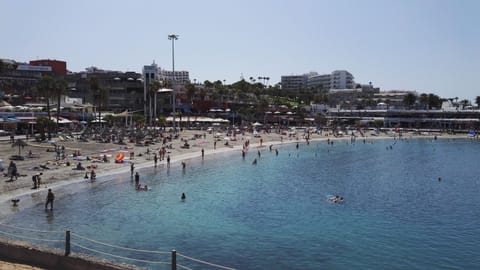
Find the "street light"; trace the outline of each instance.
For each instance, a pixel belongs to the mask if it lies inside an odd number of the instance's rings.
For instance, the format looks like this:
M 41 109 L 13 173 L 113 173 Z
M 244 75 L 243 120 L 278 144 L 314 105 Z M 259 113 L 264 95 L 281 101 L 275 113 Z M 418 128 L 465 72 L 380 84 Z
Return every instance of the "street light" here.
M 168 40 L 172 40 L 172 76 L 173 78 L 172 83 L 172 87 L 173 91 L 172 92 L 173 100 L 172 104 L 173 112 L 173 129 L 175 133 L 176 131 L 176 118 L 175 120 L 176 114 L 176 110 L 175 105 L 176 101 L 175 92 L 175 74 L 174 55 L 174 41 L 178 39 L 178 35 L 172 34 L 168 35 Z

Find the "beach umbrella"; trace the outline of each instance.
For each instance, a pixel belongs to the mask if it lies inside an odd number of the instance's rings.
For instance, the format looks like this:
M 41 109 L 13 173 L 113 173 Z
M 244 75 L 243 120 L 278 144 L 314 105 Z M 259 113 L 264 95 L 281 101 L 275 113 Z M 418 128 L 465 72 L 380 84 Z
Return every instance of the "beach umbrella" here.
M 12 147 L 18 147 L 19 149 L 19 154 L 18 154 L 20 157 L 21 153 L 21 149 L 29 144 L 26 143 L 26 142 L 20 139 L 17 139 L 12 145 Z
M 2 106 L 0 107 L 0 111 L 12 111 L 16 108 L 15 107 L 10 105 L 5 105 L 7 106 Z

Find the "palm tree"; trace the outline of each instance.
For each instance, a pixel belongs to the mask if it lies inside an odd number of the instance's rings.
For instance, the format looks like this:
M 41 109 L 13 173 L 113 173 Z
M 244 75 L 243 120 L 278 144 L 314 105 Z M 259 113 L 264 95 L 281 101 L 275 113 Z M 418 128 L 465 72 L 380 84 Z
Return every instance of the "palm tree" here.
M 456 97 L 454 98 L 455 102 L 455 106 L 457 109 L 458 111 L 459 104 L 458 103 L 458 99 L 460 98 Z
M 0 59 L 0 72 L 4 72 L 2 71 L 4 70 L 6 66 L 3 61 L 3 60 Z
M 105 89 L 101 87 L 96 77 L 91 77 L 90 80 L 90 88 L 92 92 L 94 101 L 94 104 L 97 104 L 97 106 L 99 113 L 98 117 L 100 122 L 100 127 L 102 126 L 101 121 L 101 112 L 103 107 L 104 106 L 108 99 L 107 94 Z
M 52 77 L 48 76 L 42 76 L 41 80 L 39 81 L 37 85 L 37 89 L 40 95 L 44 97 L 46 101 L 46 107 L 48 118 L 47 130 L 48 132 L 48 140 L 51 140 L 51 121 L 50 102 L 50 98 L 53 96 L 54 92 L 55 85 L 55 81 Z
M 462 106 L 462 110 L 466 109 L 464 108 L 470 105 L 470 101 L 466 99 L 464 99 L 460 101 L 460 103 Z
M 18 157 L 19 156 L 21 156 L 21 149 L 26 146 L 29 145 L 21 139 L 17 139 L 12 145 L 12 147 L 18 147 L 19 151 Z
M 57 129 L 59 125 L 58 124 L 60 114 L 60 110 L 61 96 L 65 94 L 68 84 L 64 79 L 59 79 L 54 81 L 54 90 L 53 88 L 54 93 L 52 93 L 56 96 L 57 100 Z
M 409 108 L 407 109 L 411 109 L 412 105 L 414 105 L 416 101 L 417 97 L 413 93 L 409 93 L 406 95 L 405 96 L 403 100 L 404 105 L 405 105 Z
M 160 82 L 155 80 L 156 81 L 152 81 L 148 84 L 147 89 L 149 100 L 149 109 L 150 119 L 149 123 L 151 127 L 152 124 L 152 120 L 155 115 L 156 118 L 156 104 L 157 90 L 160 89 L 161 85 L 161 83 Z M 152 105 L 152 99 L 156 100 L 155 101 L 154 105 L 155 109 L 155 111 L 153 114 Z
M 193 97 L 194 97 L 196 92 L 196 88 L 194 84 L 188 83 L 185 86 L 186 90 L 186 94 L 189 102 L 190 102 L 191 105 L 193 105 Z
M 35 119 L 36 125 L 36 129 L 40 136 L 40 138 L 38 138 L 42 141 L 45 141 L 46 137 L 44 132 L 47 127 L 48 129 L 48 125 L 52 125 L 54 124 L 53 121 L 52 121 L 45 117 L 38 117 Z
M 422 104 L 423 109 L 428 109 L 428 95 L 424 93 L 423 92 L 420 96 L 420 101 L 419 99 L 421 106 Z

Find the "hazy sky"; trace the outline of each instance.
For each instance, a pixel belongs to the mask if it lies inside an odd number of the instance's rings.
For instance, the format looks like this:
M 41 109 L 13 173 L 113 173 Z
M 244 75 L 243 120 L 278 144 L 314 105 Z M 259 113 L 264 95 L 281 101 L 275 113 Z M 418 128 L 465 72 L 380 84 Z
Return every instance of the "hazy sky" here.
M 173 32 L 180 37 L 175 43 L 175 70 L 189 70 L 191 80 L 224 80 L 228 83 L 237 82 L 242 74 L 247 79 L 252 76 L 270 77 L 270 85 L 279 82 L 281 75 L 300 74 L 312 71 L 327 73 L 337 69 L 345 69 L 351 72 L 359 83 L 371 82 L 383 90 L 415 90 L 422 93 L 434 93 L 444 97 L 458 97 L 472 100 L 480 94 L 478 79 L 480 75 L 480 1 L 474 0 L 290 0 L 222 0 L 160 1 L 84 0 L 80 1 L 58 0 L 0 0 L 0 57 L 20 61 L 48 58 L 67 61 L 67 68 L 72 71 L 81 71 L 90 66 L 113 70 L 141 72 L 142 66 L 154 62 L 166 69 L 172 69 L 171 42 L 166 37 Z

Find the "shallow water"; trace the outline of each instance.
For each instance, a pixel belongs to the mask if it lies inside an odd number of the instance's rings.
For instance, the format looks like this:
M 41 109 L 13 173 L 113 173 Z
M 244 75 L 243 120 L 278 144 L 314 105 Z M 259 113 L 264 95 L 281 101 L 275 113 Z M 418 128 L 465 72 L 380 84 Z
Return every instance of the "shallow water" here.
M 141 182 L 151 187 L 149 192 L 135 191 L 129 173 L 115 176 L 111 181 L 86 184 L 76 192 L 69 192 L 55 201 L 55 210 L 45 212 L 42 204 L 20 212 L 4 221 L 9 224 L 45 230 L 70 230 L 78 234 L 100 241 L 133 248 L 168 251 L 174 248 L 184 254 L 207 261 L 240 269 L 457 269 L 477 268 L 480 263 L 480 183 L 480 142 L 467 140 L 409 140 L 405 141 L 377 140 L 373 144 L 337 142 L 332 146 L 325 143 L 300 144 L 298 151 L 294 145 L 280 147 L 278 156 L 262 147 L 260 159 L 253 148 L 244 161 L 239 152 L 209 156 L 202 160 L 189 160 L 184 172 L 179 164 L 141 172 Z M 150 260 L 169 260 L 168 256 L 148 255 L 116 250 L 115 254 Z M 334 194 L 341 194 L 346 200 L 340 204 L 329 203 L 326 198 Z M 165 266 L 137 263 L 155 269 L 170 269 Z M 195 269 L 207 269 L 184 261 L 180 262 Z M 179 199 L 182 191 L 188 196 L 184 203 Z M 254 158 L 258 158 L 258 166 L 250 165 Z

